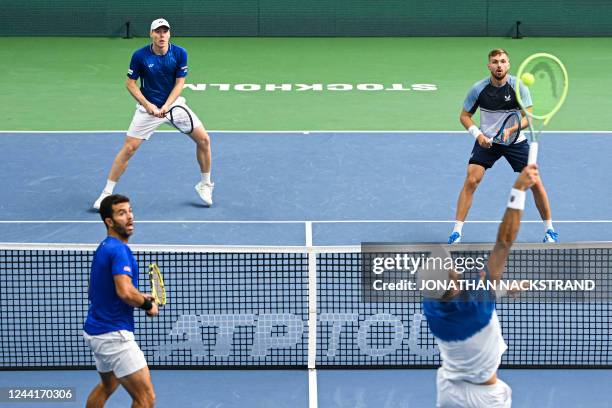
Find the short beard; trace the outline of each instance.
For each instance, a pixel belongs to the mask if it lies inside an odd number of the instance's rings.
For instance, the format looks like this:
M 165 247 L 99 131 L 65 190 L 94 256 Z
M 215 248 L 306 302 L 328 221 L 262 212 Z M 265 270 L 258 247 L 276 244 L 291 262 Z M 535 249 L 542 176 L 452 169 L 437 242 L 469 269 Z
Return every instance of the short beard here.
M 112 227 L 111 227 L 119 236 L 125 239 L 128 239 L 132 234 L 133 233 L 128 233 L 126 229 L 125 228 L 121 226 L 116 225 Z

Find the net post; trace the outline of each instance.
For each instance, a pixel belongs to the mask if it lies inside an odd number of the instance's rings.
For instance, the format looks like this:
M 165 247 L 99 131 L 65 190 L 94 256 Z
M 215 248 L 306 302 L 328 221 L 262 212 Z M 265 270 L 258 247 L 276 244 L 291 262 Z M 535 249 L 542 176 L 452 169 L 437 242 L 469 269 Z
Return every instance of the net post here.
M 520 30 L 519 28 L 521 24 L 521 21 L 516 21 L 515 24 L 515 36 L 511 37 L 514 39 L 522 39 L 523 37 L 520 32 Z
M 131 25 L 130 21 L 127 21 L 125 24 L 125 36 L 122 38 L 126 39 L 130 39 L 132 38 L 131 33 L 130 27 Z

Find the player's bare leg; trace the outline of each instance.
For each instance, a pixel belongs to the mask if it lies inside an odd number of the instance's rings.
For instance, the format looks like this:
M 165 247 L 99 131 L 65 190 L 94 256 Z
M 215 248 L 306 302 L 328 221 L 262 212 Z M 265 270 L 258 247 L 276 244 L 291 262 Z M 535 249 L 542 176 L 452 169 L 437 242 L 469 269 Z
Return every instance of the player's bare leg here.
M 458 197 L 454 229 L 449 238 L 448 243 L 457 243 L 461 241 L 462 227 L 473 201 L 473 196 L 485 173 L 485 168 L 482 166 L 474 164 L 469 164 L 467 170 L 467 174 L 461 191 Z
M 531 189 L 533 193 L 535 203 L 542 220 L 543 220 L 545 228 L 545 234 L 543 242 L 558 242 L 558 234 L 554 230 L 552 223 L 552 217 L 548 195 L 540 178 Z
M 189 135 L 196 144 L 196 156 L 200 169 L 202 177 L 201 181 L 195 186 L 196 191 L 206 206 L 211 206 L 213 202 L 212 197 L 212 193 L 214 186 L 210 178 L 211 168 L 211 149 L 210 138 L 203 126 L 199 126 Z
M 91 392 L 87 400 L 86 404 L 86 408 L 99 408 L 103 407 L 106 402 L 114 392 L 119 385 L 120 384 L 112 371 L 105 373 L 99 373 L 101 380 L 94 388 Z
M 155 404 L 155 395 L 148 367 L 145 367 L 139 370 L 134 373 L 118 379 L 121 384 L 131 396 L 133 401 L 132 408 L 153 408 Z
M 116 156 L 112 166 L 109 174 L 108 179 L 112 181 L 117 182 L 121 176 L 125 171 L 131 158 L 142 144 L 144 140 L 142 139 L 127 136 L 122 148 Z
M 123 146 L 114 159 L 111 169 L 108 176 L 107 184 L 98 198 L 92 206 L 97 210 L 98 210 L 103 199 L 112 194 L 116 183 L 127 168 L 130 159 L 145 140 L 133 137 L 128 136 L 127 135 Z

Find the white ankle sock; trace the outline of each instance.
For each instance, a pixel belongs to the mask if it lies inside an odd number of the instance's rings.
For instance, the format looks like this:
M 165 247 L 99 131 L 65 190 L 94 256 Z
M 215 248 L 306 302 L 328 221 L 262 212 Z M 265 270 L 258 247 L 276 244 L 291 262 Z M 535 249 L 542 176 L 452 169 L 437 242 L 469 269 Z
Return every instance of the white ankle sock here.
M 543 220 L 544 225 L 545 227 L 545 231 L 549 231 L 547 230 L 551 229 L 554 231 L 552 220 Z
M 115 181 L 107 180 L 106 187 L 105 185 L 104 191 L 109 193 L 112 194 L 114 189 L 116 185 L 116 183 Z
M 453 231 L 454 232 L 458 232 L 461 236 L 462 232 L 462 229 L 464 222 L 458 221 L 456 221 L 455 224 Z
M 211 173 L 201 173 L 201 180 L 203 184 L 210 184 L 211 182 Z

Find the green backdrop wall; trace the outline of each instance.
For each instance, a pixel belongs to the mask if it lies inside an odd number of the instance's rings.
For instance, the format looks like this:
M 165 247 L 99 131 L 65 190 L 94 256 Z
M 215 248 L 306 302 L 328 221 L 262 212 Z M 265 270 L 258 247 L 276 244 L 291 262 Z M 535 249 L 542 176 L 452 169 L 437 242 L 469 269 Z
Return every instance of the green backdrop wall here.
M 125 23 L 130 21 L 132 36 L 147 36 L 150 21 L 161 16 L 170 21 L 175 36 L 429 36 L 511 36 L 514 32 L 516 20 L 520 20 L 522 34 L 534 37 L 587 37 L 612 35 L 612 0 L 465 0 L 461 1 L 449 0 L 185 0 L 181 1 L 135 0 L 130 1 L 108 0 L 102 1 L 88 0 L 33 0 L 15 1 L 0 0 L 0 36 L 95 36 L 108 37 L 123 36 L 126 30 Z

